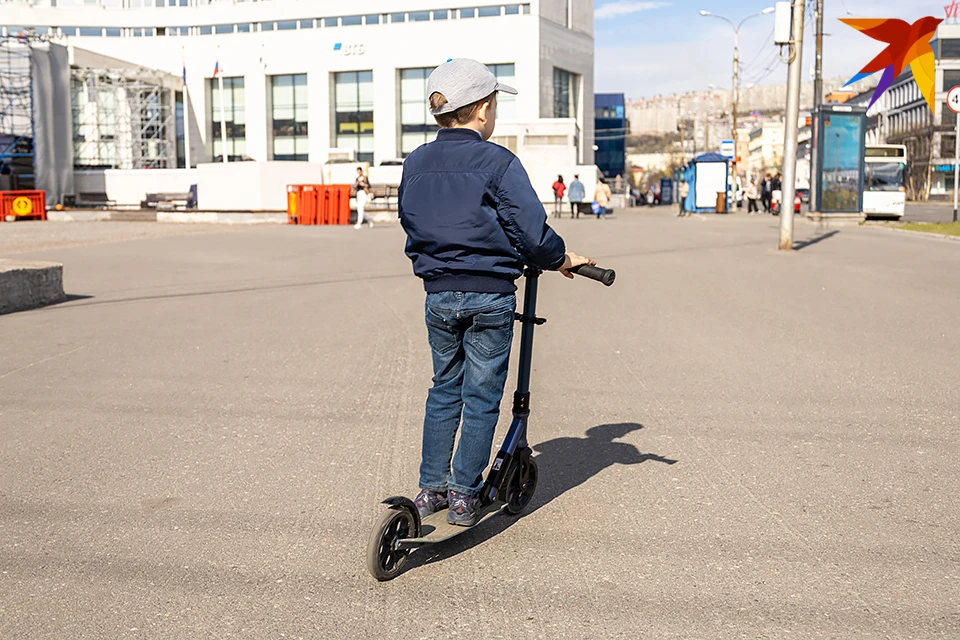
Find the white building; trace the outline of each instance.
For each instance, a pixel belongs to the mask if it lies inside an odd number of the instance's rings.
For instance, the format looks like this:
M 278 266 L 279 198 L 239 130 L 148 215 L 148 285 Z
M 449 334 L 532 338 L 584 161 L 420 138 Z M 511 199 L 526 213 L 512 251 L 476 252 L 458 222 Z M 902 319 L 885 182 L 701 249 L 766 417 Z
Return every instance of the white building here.
M 426 109 L 425 81 L 433 67 L 455 56 L 484 61 L 501 80 L 519 89 L 519 96 L 499 96 L 497 141 L 514 150 L 527 165 L 535 184 L 548 200 L 551 177 L 593 163 L 593 0 L 476 0 L 365 0 L 359 3 L 342 0 L 274 0 L 261 2 L 193 0 L 41 0 L 30 2 L 0 0 L 0 25 L 8 36 L 30 29 L 70 46 L 165 74 L 166 79 L 186 77 L 186 92 L 171 90 L 168 100 L 176 104 L 176 143 L 158 147 L 177 156 L 165 164 L 153 160 L 150 166 L 184 167 L 188 154 L 191 166 L 210 162 L 223 153 L 220 120 L 225 121 L 227 155 L 256 161 L 324 163 L 341 149 L 372 165 L 402 157 L 435 136 L 436 126 Z M 73 135 L 88 136 L 91 129 L 75 123 Z M 80 100 L 98 100 L 95 94 L 74 89 Z M 222 115 L 219 82 L 213 71 L 218 67 L 223 79 Z M 74 158 L 78 167 L 89 162 L 79 151 Z M 74 105 L 75 112 L 89 113 L 89 107 Z M 98 168 L 115 166 L 99 157 Z

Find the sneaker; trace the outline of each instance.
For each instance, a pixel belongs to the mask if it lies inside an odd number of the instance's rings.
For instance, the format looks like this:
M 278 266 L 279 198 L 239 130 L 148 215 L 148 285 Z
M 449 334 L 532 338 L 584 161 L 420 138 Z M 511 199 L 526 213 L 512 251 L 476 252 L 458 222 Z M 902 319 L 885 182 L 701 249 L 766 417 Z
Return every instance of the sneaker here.
M 361 229 L 362 223 L 358 223 L 354 225 L 354 229 Z
M 469 527 L 475 525 L 479 519 L 481 505 L 479 496 L 471 496 L 450 490 L 449 495 L 449 508 L 447 516 L 447 523 L 452 524 Z
M 422 489 L 414 500 L 421 518 L 424 518 L 431 514 L 441 510 L 447 508 L 448 504 L 447 495 L 445 492 L 439 492 L 427 489 Z
M 374 227 L 374 223 L 372 219 L 367 221 L 367 224 L 369 228 L 373 228 Z

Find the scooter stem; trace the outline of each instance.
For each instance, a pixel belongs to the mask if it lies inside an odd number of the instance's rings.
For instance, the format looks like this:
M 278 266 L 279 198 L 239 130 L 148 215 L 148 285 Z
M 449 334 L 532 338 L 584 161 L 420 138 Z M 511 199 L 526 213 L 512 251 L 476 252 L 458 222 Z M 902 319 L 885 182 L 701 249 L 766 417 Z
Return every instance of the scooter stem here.
M 514 416 L 518 418 L 526 418 L 529 414 L 530 380 L 532 365 L 532 354 L 534 331 L 536 325 L 544 324 L 547 320 L 536 317 L 536 307 L 539 277 L 541 273 L 539 269 L 532 267 L 526 267 L 525 272 L 526 281 L 522 316 L 518 314 L 517 319 L 521 324 L 521 336 L 517 387 L 514 397 Z

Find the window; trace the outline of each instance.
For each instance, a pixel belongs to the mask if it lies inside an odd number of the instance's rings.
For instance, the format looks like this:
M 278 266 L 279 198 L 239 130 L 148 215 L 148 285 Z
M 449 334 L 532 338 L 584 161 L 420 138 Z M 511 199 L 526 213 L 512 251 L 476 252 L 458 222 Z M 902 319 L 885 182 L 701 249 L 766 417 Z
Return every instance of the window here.
M 223 118 L 226 125 L 227 151 L 228 156 L 242 156 L 245 152 L 245 108 L 244 77 L 223 77 L 223 101 L 224 109 Z M 211 138 L 212 142 L 212 155 L 214 159 L 223 154 L 221 131 L 221 122 L 219 80 L 212 77 L 209 82 L 211 96 L 209 117 L 212 124 Z
M 63 36 L 77 36 L 77 27 L 60 27 L 60 31 Z
M 342 18 L 341 24 L 344 26 L 353 26 L 362 24 L 362 16 L 356 15 L 358 16 L 346 16 Z
M 950 109 L 948 105 L 944 102 L 941 107 L 941 111 L 942 115 L 941 123 L 944 125 L 956 125 L 957 119 L 957 114 Z
M 184 118 L 183 94 L 180 90 L 175 93 L 175 114 L 176 142 L 177 168 L 185 168 L 185 164 L 186 160 L 185 155 Z
M 252 31 L 252 24 L 248 23 L 241 23 L 237 25 L 237 29 L 238 33 L 248 33 Z
M 943 90 L 946 91 L 955 86 L 960 85 L 960 70 L 943 70 Z
M 235 29 L 235 25 L 217 25 L 213 28 L 216 34 L 223 34 L 234 33 Z
M 365 23 L 366 25 L 375 24 L 380 24 L 380 14 L 372 14 L 364 16 Z
M 479 17 L 484 17 L 501 16 L 501 6 L 490 6 L 488 7 L 479 7 Z
M 504 8 L 505 15 L 518 15 L 520 11 L 520 5 L 506 5 Z
M 272 132 L 272 156 L 274 160 L 308 161 L 307 74 L 296 74 L 271 76 Z
M 561 146 L 567 144 L 567 136 L 559 135 L 526 135 L 524 139 L 525 146 Z
M 105 33 L 106 37 L 121 37 L 121 28 L 106 28 Z
M 405 157 L 419 146 L 436 138 L 438 127 L 433 117 L 429 112 L 426 91 L 426 80 L 434 68 L 400 69 L 400 151 L 401 157 Z
M 275 26 L 273 22 L 264 22 L 262 23 L 261 24 L 261 31 L 274 31 L 275 27 Z
M 212 26 L 199 26 L 198 29 L 200 35 L 208 35 L 212 34 Z
M 374 131 L 373 112 L 373 92 L 372 71 L 335 73 L 335 88 L 334 86 L 336 147 L 356 150 L 357 161 L 373 163 L 373 135 Z
M 277 21 L 277 30 L 296 30 L 297 26 L 297 20 L 286 20 L 282 21 Z
M 424 21 L 429 21 L 430 17 L 430 11 L 419 11 L 415 12 L 409 12 L 409 19 L 411 22 Z
M 303 19 L 298 22 L 300 29 L 310 29 L 314 28 L 314 19 Z
M 530 4 L 523 4 L 522 7 L 522 11 L 524 15 L 529 15 L 530 13 Z
M 936 57 L 939 59 L 960 59 L 960 39 L 942 39 L 940 42 L 940 55 Z
M 472 18 L 476 17 L 476 8 L 464 8 L 459 10 L 459 18 L 462 19 L 468 18 Z
M 339 26 L 339 17 L 329 17 L 323 19 L 323 27 L 335 27 Z
M 511 94 L 500 92 L 497 97 L 497 116 L 498 120 L 514 120 L 517 118 L 516 107 L 516 96 Z M 515 68 L 514 64 L 493 64 L 487 66 L 497 78 L 498 82 L 511 86 L 515 86 Z
M 508 149 L 515 154 L 517 153 L 517 136 L 493 136 L 489 141 L 504 147 Z
M 434 21 L 439 20 L 444 20 L 448 19 L 449 10 L 436 10 L 432 12 L 432 16 Z
M 579 90 L 578 76 L 572 73 L 558 68 L 554 68 L 554 103 L 553 116 L 557 118 L 576 118 L 578 109 L 578 96 Z
M 400 23 L 405 22 L 405 13 L 391 13 L 390 16 L 390 23 Z

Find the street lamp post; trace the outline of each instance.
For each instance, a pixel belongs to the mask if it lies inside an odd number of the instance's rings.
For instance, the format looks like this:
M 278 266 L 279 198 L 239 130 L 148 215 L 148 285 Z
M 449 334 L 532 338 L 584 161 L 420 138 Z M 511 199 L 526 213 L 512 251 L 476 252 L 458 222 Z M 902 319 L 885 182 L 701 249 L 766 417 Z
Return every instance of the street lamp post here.
M 744 23 L 753 18 L 773 13 L 776 8 L 768 7 L 758 13 L 750 15 L 742 19 L 737 26 L 732 21 L 725 17 L 717 15 L 705 10 L 700 11 L 700 16 L 718 18 L 730 24 L 734 31 L 733 83 L 732 100 L 732 131 L 734 143 L 734 157 L 733 161 L 734 187 L 731 210 L 737 211 L 737 192 L 736 178 L 738 177 L 737 156 L 739 149 L 738 120 L 739 92 L 739 32 Z

